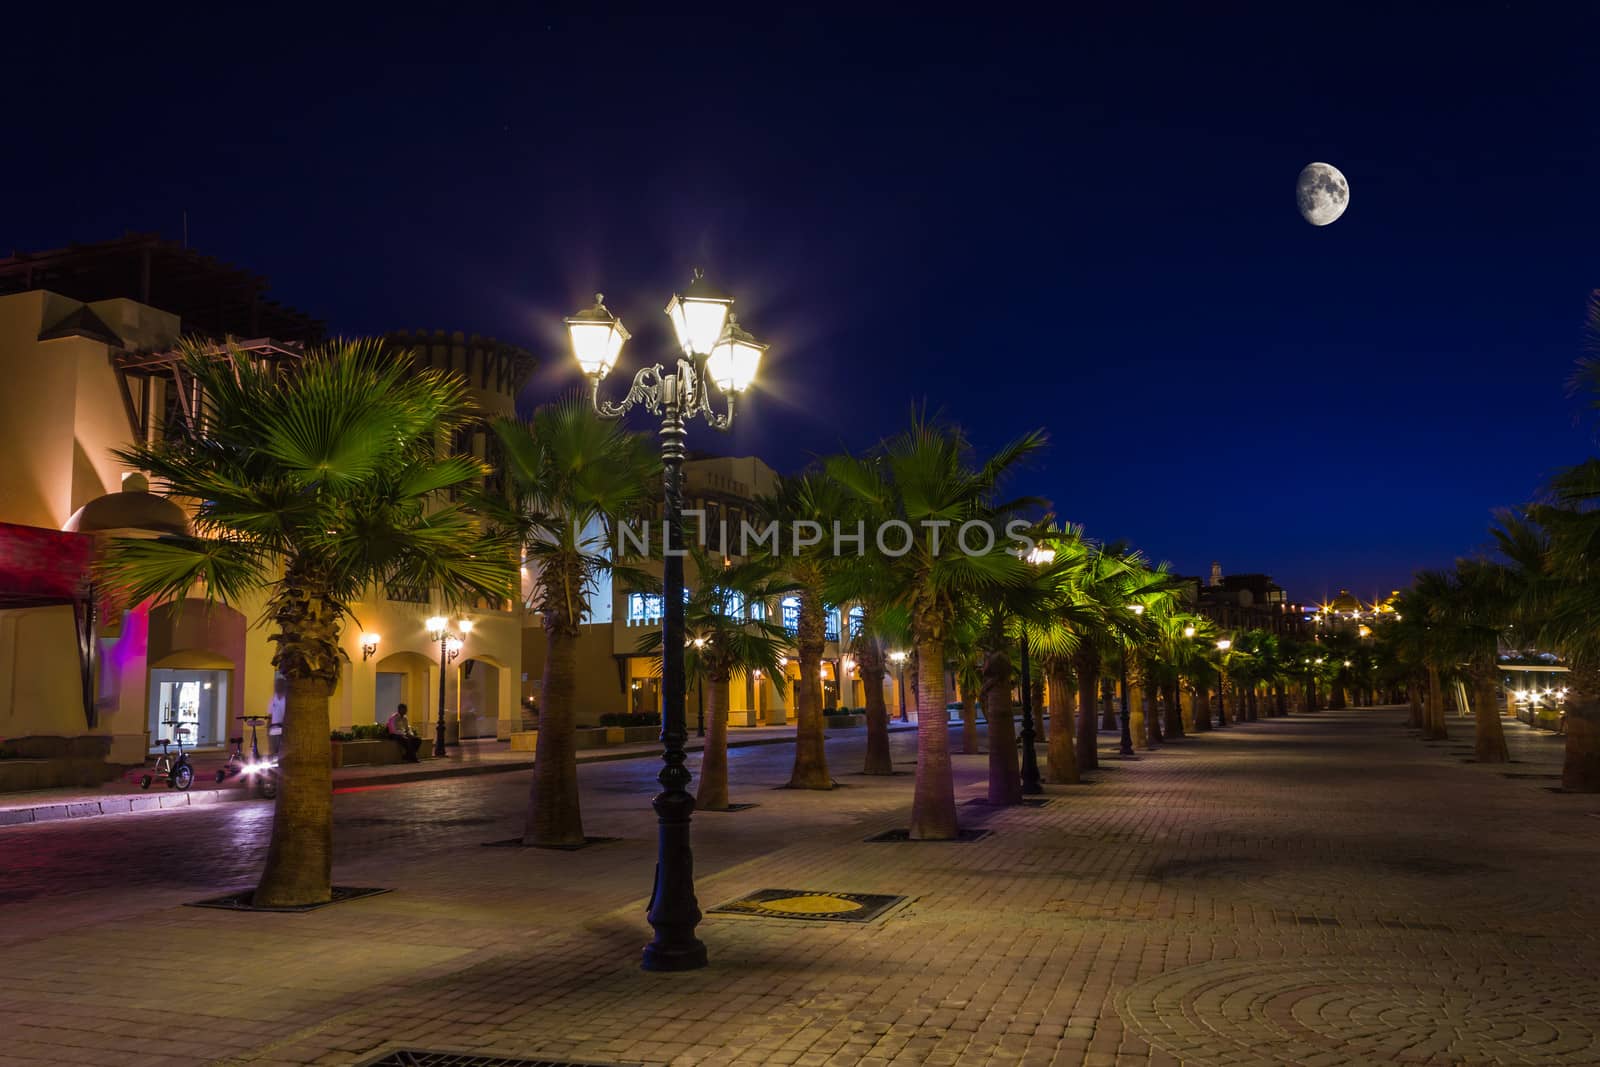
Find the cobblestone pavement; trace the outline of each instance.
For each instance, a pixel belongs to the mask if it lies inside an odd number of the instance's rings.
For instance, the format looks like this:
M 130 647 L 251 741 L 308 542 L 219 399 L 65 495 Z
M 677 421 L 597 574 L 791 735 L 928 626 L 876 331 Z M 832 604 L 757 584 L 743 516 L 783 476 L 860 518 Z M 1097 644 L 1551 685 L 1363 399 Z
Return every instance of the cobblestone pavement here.
M 1404 708 L 1321 713 L 1240 726 L 1174 744 L 1134 762 L 1108 762 L 1089 785 L 1050 788 L 1046 807 L 993 810 L 962 806 L 963 819 L 993 832 L 975 843 L 864 844 L 864 837 L 906 823 L 912 777 L 859 777 L 860 735 L 829 740 L 838 791 L 781 791 L 792 749 L 762 746 L 730 754 L 735 798 L 757 808 L 695 816 L 698 889 L 703 909 L 763 888 L 906 895 L 907 902 L 866 925 L 713 914 L 700 926 L 713 966 L 687 975 L 643 974 L 637 966 L 654 855 L 652 762 L 599 763 L 582 767 L 586 830 L 622 840 L 572 853 L 480 846 L 518 833 L 527 773 L 362 788 L 336 797 L 338 882 L 396 891 L 302 915 L 240 914 L 180 905 L 249 882 L 263 851 L 270 809 L 258 801 L 0 829 L 0 1063 L 353 1064 L 397 1046 L 621 1064 L 1153 1064 L 1600 1064 L 1600 930 L 1591 918 L 1600 869 L 1600 798 L 1551 793 L 1558 768 L 1561 741 L 1508 721 L 1516 765 L 1463 765 L 1470 723 L 1449 742 L 1426 746 L 1404 727 Z M 955 757 L 961 799 L 980 794 L 985 756 Z M 913 736 L 895 735 L 896 760 L 911 758 Z

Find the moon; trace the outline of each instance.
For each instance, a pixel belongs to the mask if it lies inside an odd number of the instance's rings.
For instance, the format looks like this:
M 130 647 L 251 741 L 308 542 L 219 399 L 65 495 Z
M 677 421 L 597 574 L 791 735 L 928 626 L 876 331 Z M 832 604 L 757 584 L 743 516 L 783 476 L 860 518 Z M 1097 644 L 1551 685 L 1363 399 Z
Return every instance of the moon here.
M 1299 212 L 1305 220 L 1315 226 L 1325 226 L 1339 219 L 1349 205 L 1349 184 L 1344 175 L 1335 167 L 1327 163 L 1313 162 L 1304 167 L 1298 177 L 1296 195 Z

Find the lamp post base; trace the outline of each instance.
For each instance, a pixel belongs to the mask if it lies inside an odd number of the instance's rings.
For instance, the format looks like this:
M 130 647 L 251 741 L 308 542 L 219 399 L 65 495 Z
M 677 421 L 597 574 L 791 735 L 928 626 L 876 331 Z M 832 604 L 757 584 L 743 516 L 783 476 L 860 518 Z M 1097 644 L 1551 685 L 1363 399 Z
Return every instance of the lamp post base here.
M 447 755 L 446 734 L 446 724 L 441 720 L 436 726 L 436 733 L 432 753 L 435 758 L 443 758 Z

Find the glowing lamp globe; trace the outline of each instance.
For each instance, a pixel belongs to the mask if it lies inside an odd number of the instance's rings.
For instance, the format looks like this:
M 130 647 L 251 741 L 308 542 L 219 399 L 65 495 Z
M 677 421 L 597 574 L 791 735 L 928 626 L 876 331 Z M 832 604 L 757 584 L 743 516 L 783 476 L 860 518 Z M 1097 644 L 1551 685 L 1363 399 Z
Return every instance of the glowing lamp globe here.
M 1026 555 L 1026 561 L 1035 566 L 1047 566 L 1053 563 L 1056 553 L 1054 549 L 1043 545 L 1036 545 Z
M 1219 651 L 1228 651 L 1231 647 L 1231 640 L 1225 638 L 1217 640 L 1216 645 Z
M 603 304 L 603 294 L 595 293 L 595 306 L 564 319 L 574 356 L 584 374 L 591 377 L 604 377 L 617 362 L 623 345 L 631 337 L 623 325 Z
M 674 294 L 665 309 L 673 325 L 679 343 L 687 355 L 709 355 L 713 347 L 722 338 L 733 299 L 713 289 L 704 282 L 702 273 L 696 268 L 690 284 L 682 294 Z
M 447 628 L 448 620 L 442 616 L 434 616 L 428 618 L 425 622 L 425 626 L 429 633 L 433 635 L 437 638 Z
M 726 330 L 710 350 L 706 365 L 708 375 L 724 392 L 742 393 L 755 379 L 762 355 L 769 346 L 759 343 L 738 324 L 736 315 L 729 314 Z

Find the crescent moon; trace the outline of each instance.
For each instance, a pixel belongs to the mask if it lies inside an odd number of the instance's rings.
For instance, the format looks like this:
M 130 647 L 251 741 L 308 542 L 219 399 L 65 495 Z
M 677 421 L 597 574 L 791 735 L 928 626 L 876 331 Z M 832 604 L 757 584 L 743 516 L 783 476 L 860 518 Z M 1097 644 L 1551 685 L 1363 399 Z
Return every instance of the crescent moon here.
M 1340 218 L 1348 207 L 1350 191 L 1348 181 L 1337 168 L 1327 163 L 1313 162 L 1304 167 L 1297 178 L 1296 197 L 1299 212 L 1305 220 L 1315 226 L 1326 226 Z

